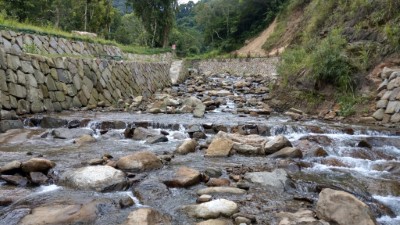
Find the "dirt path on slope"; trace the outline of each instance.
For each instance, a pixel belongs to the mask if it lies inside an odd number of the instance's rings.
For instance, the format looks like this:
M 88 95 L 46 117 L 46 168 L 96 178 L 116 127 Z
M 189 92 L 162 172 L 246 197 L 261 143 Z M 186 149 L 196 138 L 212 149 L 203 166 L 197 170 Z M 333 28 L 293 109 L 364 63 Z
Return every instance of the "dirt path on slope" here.
M 241 56 L 248 56 L 249 52 L 251 56 L 252 57 L 264 57 L 268 55 L 268 51 L 267 53 L 262 47 L 263 45 L 270 36 L 274 31 L 277 23 L 276 18 L 273 23 L 256 38 L 246 45 L 237 51 L 238 55 Z

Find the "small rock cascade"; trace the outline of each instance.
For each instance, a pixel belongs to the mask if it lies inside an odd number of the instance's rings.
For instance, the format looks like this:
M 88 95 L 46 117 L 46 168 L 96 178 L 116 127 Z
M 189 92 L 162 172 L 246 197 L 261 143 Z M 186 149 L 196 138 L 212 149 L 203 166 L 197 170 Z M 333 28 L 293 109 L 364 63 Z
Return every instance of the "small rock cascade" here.
M 400 68 L 389 68 L 385 67 L 381 73 L 381 77 L 383 81 L 379 86 L 377 90 L 378 91 L 377 100 L 376 106 L 377 110 L 373 115 L 375 119 L 384 123 L 394 123 L 396 124 L 400 122 Z

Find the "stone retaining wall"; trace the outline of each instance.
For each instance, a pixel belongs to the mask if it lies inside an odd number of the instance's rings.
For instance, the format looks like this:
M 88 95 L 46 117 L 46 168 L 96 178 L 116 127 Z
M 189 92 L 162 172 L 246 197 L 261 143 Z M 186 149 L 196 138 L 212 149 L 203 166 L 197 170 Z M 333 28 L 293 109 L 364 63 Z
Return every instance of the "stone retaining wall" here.
M 377 111 L 372 115 L 375 119 L 384 123 L 400 123 L 400 68 L 389 68 L 385 67 L 381 73 L 381 77 L 383 81 L 378 88 L 377 105 L 376 104 Z
M 45 36 L 34 34 L 18 33 L 13 31 L 3 30 L 0 33 L 0 48 L 4 49 L 8 52 L 12 52 L 17 53 L 37 51 L 37 53 L 44 54 L 49 54 L 53 55 L 60 54 L 67 54 L 85 56 L 97 56 L 101 55 L 118 56 L 122 56 L 123 53 L 118 47 L 109 45 L 104 45 L 79 41 L 68 40 L 68 39 L 49 36 Z
M 92 107 L 101 106 L 111 106 L 119 101 L 117 100 L 140 95 L 148 97 L 158 89 L 170 85 L 171 81 L 169 77 L 169 63 L 129 62 L 108 60 L 72 58 L 61 57 L 51 58 L 23 53 L 19 53 L 15 51 L 7 52 L 0 47 L 0 109 L 7 110 L 15 110 L 17 114 L 36 113 L 47 111 L 57 111 L 66 110 L 74 107 L 78 108 L 88 106 Z
M 125 53 L 118 47 L 110 45 L 103 45 L 95 43 L 91 43 L 49 36 L 44 36 L 36 34 L 17 33 L 17 32 L 5 30 L 0 30 L 0 48 L 3 48 L 6 52 L 19 53 L 33 53 L 45 55 L 76 55 L 81 57 L 85 56 L 94 57 L 100 57 L 115 56 L 122 57 L 127 60 L 134 61 L 157 62 L 172 62 L 172 54 L 170 53 L 147 55 L 134 54 L 130 53 Z
M 274 57 L 269 58 L 248 58 L 226 59 L 220 59 L 202 60 L 194 63 L 198 65 L 194 66 L 199 70 L 200 73 L 227 73 L 241 75 L 260 75 L 269 76 L 277 74 L 276 70 L 276 66 L 280 58 Z

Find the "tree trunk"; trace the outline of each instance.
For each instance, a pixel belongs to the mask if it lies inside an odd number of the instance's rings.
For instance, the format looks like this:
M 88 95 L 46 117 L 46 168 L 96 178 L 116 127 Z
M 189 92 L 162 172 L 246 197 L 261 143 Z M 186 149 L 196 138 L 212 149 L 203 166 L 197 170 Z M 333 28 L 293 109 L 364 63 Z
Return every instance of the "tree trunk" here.
M 169 31 L 170 29 L 167 25 L 165 28 L 164 26 L 163 35 L 163 48 L 167 48 L 169 44 Z
M 84 21 L 84 31 L 87 31 L 88 14 L 88 0 L 86 0 L 85 8 Z

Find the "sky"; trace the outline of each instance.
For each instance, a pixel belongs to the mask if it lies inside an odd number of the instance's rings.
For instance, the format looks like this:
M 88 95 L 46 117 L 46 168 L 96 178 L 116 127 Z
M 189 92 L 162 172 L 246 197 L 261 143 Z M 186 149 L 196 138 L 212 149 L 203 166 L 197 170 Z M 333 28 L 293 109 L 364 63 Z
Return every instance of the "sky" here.
M 178 0 L 179 4 L 183 4 L 189 2 L 190 0 Z M 198 0 L 192 0 L 194 3 L 198 2 Z

